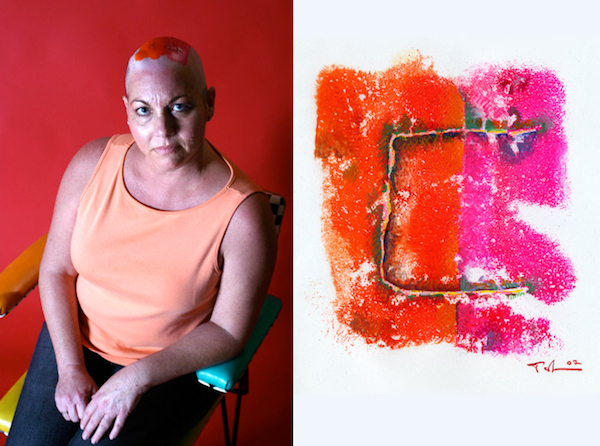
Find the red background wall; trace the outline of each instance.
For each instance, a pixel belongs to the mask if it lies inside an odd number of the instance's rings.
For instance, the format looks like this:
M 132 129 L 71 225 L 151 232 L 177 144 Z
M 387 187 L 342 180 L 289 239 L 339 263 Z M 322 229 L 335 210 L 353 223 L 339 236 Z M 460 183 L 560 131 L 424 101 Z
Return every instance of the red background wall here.
M 217 94 L 216 113 L 207 130 L 208 138 L 263 187 L 283 194 L 291 205 L 292 91 L 292 2 L 273 0 L 226 2 L 187 0 L 106 0 L 94 2 L 4 0 L 0 6 L 0 267 L 6 266 L 14 256 L 48 229 L 55 196 L 63 170 L 76 150 L 92 138 L 127 132 L 121 96 L 124 92 L 123 79 L 127 59 L 140 44 L 151 37 L 170 35 L 186 40 L 196 48 L 203 58 L 208 83 L 215 86 Z M 291 206 L 288 206 L 280 237 L 279 257 L 270 292 L 284 300 L 282 313 L 253 362 L 250 381 L 251 389 L 243 404 L 240 440 L 245 445 L 291 445 L 292 346 L 291 333 Z M 42 321 L 39 297 L 35 291 L 6 318 L 0 320 L 0 395 L 4 393 L 26 368 Z M 220 417 L 214 416 L 196 444 L 223 444 Z

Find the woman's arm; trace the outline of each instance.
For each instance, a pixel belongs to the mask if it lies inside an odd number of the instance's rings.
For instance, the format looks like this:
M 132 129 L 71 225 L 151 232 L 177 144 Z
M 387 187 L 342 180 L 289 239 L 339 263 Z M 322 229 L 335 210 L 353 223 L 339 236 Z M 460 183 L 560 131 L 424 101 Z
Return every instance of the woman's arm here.
M 269 285 L 275 262 L 277 244 L 271 211 L 266 197 L 262 194 L 253 194 L 240 205 L 232 218 L 221 246 L 223 269 L 218 297 L 210 321 L 202 324 L 170 346 L 124 368 L 107 381 L 94 396 L 87 408 L 82 421 L 83 439 L 91 438 L 94 443 L 115 423 L 110 433 L 111 440 L 116 437 L 142 394 L 152 387 L 172 379 L 230 359 L 240 352 L 248 339 L 256 321 Z
M 85 369 L 79 332 L 75 286 L 76 272 L 71 261 L 70 252 L 70 244 L 80 197 L 92 174 L 100 156 L 106 145 L 107 139 L 100 139 L 92 142 L 83 147 L 74 157 L 65 171 L 58 192 L 49 234 L 40 268 L 39 285 L 43 313 L 51 336 L 57 362 L 59 377 L 55 398 L 58 409 L 66 420 L 76 422 L 80 420 L 89 399 L 97 388 Z

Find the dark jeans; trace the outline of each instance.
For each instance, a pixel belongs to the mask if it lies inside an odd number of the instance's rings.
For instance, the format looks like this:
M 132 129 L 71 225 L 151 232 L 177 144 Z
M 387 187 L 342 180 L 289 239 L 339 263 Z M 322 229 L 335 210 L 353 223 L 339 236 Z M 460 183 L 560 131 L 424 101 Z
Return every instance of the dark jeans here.
M 127 419 L 123 428 L 116 440 L 110 441 L 107 433 L 98 444 L 107 446 L 162 445 L 175 445 L 198 423 L 218 398 L 218 393 L 197 383 L 195 374 L 190 374 L 155 387 L 143 395 L 139 403 Z M 90 441 L 82 441 L 79 424 L 66 421 L 56 408 L 54 397 L 58 376 L 56 360 L 48 331 L 45 324 L 40 333 L 6 444 L 6 446 L 64 446 L 91 445 Z M 99 387 L 122 367 L 107 361 L 89 350 L 84 349 L 85 360 L 88 371 Z

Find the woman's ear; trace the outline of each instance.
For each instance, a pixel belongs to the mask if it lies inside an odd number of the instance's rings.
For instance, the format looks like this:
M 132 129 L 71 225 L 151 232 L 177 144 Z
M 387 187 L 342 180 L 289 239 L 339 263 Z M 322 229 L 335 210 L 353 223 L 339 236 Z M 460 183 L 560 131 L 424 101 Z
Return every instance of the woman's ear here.
M 128 99 L 127 95 L 123 95 L 122 98 L 123 101 L 125 106 L 126 111 L 127 123 L 128 124 L 129 124 L 128 115 Z
M 215 108 L 215 101 L 216 95 L 215 88 L 213 87 L 209 87 L 206 92 L 205 101 L 207 109 L 207 121 L 211 120 L 214 114 Z

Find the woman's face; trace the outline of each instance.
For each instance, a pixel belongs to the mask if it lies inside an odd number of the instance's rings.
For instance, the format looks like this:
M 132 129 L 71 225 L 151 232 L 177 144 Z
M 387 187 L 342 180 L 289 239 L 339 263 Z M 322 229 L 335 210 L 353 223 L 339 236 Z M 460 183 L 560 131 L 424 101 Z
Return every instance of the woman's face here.
M 123 98 L 126 107 L 129 127 L 139 149 L 150 161 L 163 168 L 176 168 L 201 155 L 204 140 L 205 124 L 212 116 L 214 108 L 214 89 L 207 90 L 192 72 L 182 64 L 160 61 L 146 61 L 142 65 L 131 72 L 128 79 L 128 95 Z

